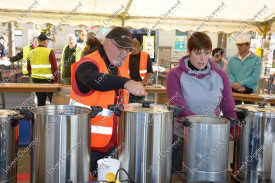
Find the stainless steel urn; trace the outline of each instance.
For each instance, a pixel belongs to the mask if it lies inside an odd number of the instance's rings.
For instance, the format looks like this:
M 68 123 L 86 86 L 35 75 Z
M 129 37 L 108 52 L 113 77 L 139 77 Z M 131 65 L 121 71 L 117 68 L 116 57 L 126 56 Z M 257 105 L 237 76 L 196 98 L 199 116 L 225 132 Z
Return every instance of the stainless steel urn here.
M 194 115 L 196 116 L 189 116 L 181 120 L 185 127 L 184 134 L 184 142 L 183 165 L 184 177 L 188 182 L 197 181 L 209 181 L 222 183 L 226 183 L 227 179 L 228 156 L 229 144 L 229 140 L 230 120 L 222 118 Z
M 1 147 L 0 152 L 0 182 L 7 183 L 16 183 L 17 181 L 17 166 L 18 158 L 22 157 L 24 154 L 20 153 L 19 154 L 17 150 L 18 140 L 18 124 L 19 120 L 18 115 L 20 115 L 19 112 L 12 110 L 0 110 L 0 143 Z
M 47 105 L 35 108 L 30 111 L 34 113 L 34 120 L 32 123 L 32 133 L 33 131 L 32 139 L 35 144 L 32 148 L 31 180 L 32 183 L 60 183 L 58 182 L 66 183 L 89 182 L 91 139 L 91 127 L 90 120 L 91 122 L 90 114 L 92 110 L 88 108 L 84 107 L 69 105 Z
M 172 141 L 172 130 L 173 116 L 177 116 L 184 108 L 179 107 L 154 104 L 150 104 L 150 102 L 144 102 L 141 104 L 136 103 L 124 105 L 120 115 L 118 129 L 118 147 L 121 147 L 118 151 L 118 158 L 121 162 L 121 168 L 124 168 L 135 182 L 142 183 L 171 183 L 171 158 L 173 146 Z M 121 172 L 120 176 L 120 180 L 124 180 L 128 179 L 125 173 Z
M 271 162 L 275 155 L 272 155 L 272 146 L 275 141 L 275 108 L 270 106 L 266 106 L 260 102 L 259 105 L 249 105 L 245 104 L 236 106 L 235 110 L 237 114 L 239 121 L 236 125 L 237 132 L 235 137 L 233 163 L 231 164 L 232 170 L 231 176 L 236 182 L 249 183 L 257 183 L 259 182 L 264 183 L 271 182 L 270 176 L 271 174 Z

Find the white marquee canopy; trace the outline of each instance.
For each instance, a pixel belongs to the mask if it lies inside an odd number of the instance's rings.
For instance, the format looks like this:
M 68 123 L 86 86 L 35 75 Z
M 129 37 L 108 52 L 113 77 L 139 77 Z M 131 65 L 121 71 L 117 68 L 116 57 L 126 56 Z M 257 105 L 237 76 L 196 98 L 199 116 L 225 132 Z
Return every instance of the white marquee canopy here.
M 210 0 L 121 0 L 32 0 L 0 0 L 0 18 L 1 22 L 31 23 L 41 24 L 50 23 L 57 27 L 65 24 L 74 26 L 79 25 L 108 27 L 115 26 L 122 26 L 135 28 L 160 29 L 168 30 L 177 29 L 183 31 L 192 30 L 196 31 L 227 32 L 227 33 L 236 32 L 260 31 L 266 29 L 275 32 L 275 25 L 271 25 L 275 17 L 275 0 L 224 0 L 222 1 Z M 268 26 L 263 26 L 263 24 L 268 24 Z

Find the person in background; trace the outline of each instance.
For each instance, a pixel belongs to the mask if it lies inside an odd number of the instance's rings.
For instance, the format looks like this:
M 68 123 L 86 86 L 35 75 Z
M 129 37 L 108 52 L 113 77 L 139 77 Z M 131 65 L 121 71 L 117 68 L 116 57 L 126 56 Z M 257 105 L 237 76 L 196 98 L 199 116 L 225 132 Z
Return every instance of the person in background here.
M 76 36 L 73 34 L 68 34 L 67 37 L 68 44 L 63 48 L 62 54 L 60 67 L 61 75 L 64 85 L 71 85 L 71 65 L 81 59 L 81 49 L 78 45 L 76 41 Z
M 27 62 L 27 66 L 29 77 L 30 75 L 34 83 L 57 83 L 58 81 L 58 72 L 57 65 L 55 57 L 53 50 L 47 48 L 48 46 L 48 40 L 51 40 L 50 37 L 43 33 L 42 33 L 38 36 L 38 40 L 39 44 L 38 47 L 30 51 L 29 58 Z M 46 104 L 46 99 L 48 96 L 48 98 L 51 103 L 53 93 L 51 92 L 36 92 L 36 94 L 38 101 L 38 106 L 42 106 Z
M 1 58 L 9 56 L 8 55 L 9 51 L 8 50 L 9 48 L 6 43 L 3 43 L 2 48 L 4 48 L 0 50 L 1 54 Z
M 215 48 L 212 52 L 213 60 L 216 66 L 226 72 L 228 63 L 224 58 L 223 56 L 224 54 L 224 50 L 221 48 Z
M 101 44 L 100 40 L 95 36 L 95 33 L 91 32 L 90 31 L 87 35 L 87 39 L 85 48 L 84 49 L 81 57 L 83 57 L 89 54 L 94 52 L 94 51 L 98 50 L 98 49 Z
M 78 44 L 81 48 L 83 51 L 87 38 L 87 34 L 86 30 L 82 29 L 80 33 L 79 34 L 79 39 L 77 41 Z
M 1 58 L 6 57 L 8 54 L 8 38 L 6 34 L 7 33 L 3 33 L 3 34 L 0 39 L 0 50 Z
M 115 150 L 117 143 L 117 117 L 108 109 L 108 105 L 121 105 L 127 103 L 129 98 L 127 91 L 137 96 L 143 96 L 147 95 L 142 84 L 133 80 L 130 80 L 127 68 L 123 64 L 128 54 L 135 48 L 132 43 L 130 30 L 120 27 L 116 27 L 107 34 L 103 42 L 103 45 L 100 45 L 98 50 L 84 57 L 78 62 L 72 65 L 72 80 L 71 101 L 71 105 L 85 106 L 89 108 L 92 106 L 100 106 L 103 108 L 103 112 L 99 114 L 94 118 L 91 119 L 91 170 L 94 176 L 97 169 L 97 160 L 104 158 L 106 156 L 110 156 Z
M 258 81 L 260 79 L 262 67 L 262 61 L 260 57 L 253 53 L 249 51 L 250 47 L 250 39 L 246 37 L 242 37 L 236 41 L 236 43 L 238 50 L 238 54 L 230 58 L 227 69 L 227 73 L 229 77 L 232 87 L 232 88 L 238 92 L 246 92 L 250 90 L 255 93 L 257 93 Z M 242 103 L 242 101 L 235 101 L 236 105 Z M 250 102 L 243 102 L 248 104 L 252 102 Z
M 38 37 L 33 37 L 32 44 L 25 46 L 23 48 L 20 53 L 19 52 L 16 56 L 10 57 L 10 62 L 13 62 L 18 61 L 22 59 L 22 71 L 23 75 L 28 75 L 27 64 L 27 62 L 30 51 L 38 46 Z
M 179 118 L 194 115 L 200 115 L 218 117 L 220 116 L 220 109 L 226 118 L 236 118 L 236 114 L 233 110 L 235 106 L 229 79 L 226 73 L 216 67 L 214 63 L 210 61 L 210 57 L 212 48 L 212 43 L 210 38 L 205 33 L 199 32 L 195 32 L 188 40 L 188 55 L 180 59 L 178 67 L 174 68 L 168 73 L 166 85 L 167 89 L 167 94 L 170 104 L 184 106 L 185 110 L 178 115 Z M 173 170 L 182 171 L 183 153 L 184 128 L 181 123 L 175 120 L 173 130 L 173 139 L 174 143 L 178 139 L 182 142 L 172 151 L 172 162 Z
M 152 77 L 153 70 L 152 67 L 152 62 L 148 53 L 143 51 L 140 51 L 140 43 L 137 39 L 133 39 L 133 43 L 136 49 L 129 55 L 128 56 L 125 61 L 125 65 L 129 68 L 130 78 L 141 83 L 141 84 L 146 85 L 148 81 L 148 79 Z M 130 96 L 129 103 L 134 103 L 143 101 L 145 97 L 143 96 L 135 96 L 131 94 Z

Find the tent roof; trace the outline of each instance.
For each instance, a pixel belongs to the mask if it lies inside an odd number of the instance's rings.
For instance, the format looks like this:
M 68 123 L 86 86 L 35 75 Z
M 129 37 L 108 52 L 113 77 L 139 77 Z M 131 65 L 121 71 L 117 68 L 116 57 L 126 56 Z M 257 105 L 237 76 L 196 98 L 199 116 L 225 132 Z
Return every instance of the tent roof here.
M 219 32 L 250 31 L 259 31 L 255 23 L 259 25 L 275 17 L 275 0 L 229 0 L 225 1 L 207 0 L 192 0 L 187 1 L 179 0 L 89 0 L 73 0 L 69 1 L 61 0 L 58 1 L 54 0 L 0 0 L 0 20 L 3 22 L 16 21 L 19 23 L 25 23 L 32 22 L 38 24 L 50 23 L 56 26 L 66 24 L 74 26 L 78 25 L 111 27 L 112 26 L 126 26 L 134 28 L 162 29 L 166 30 L 177 29 L 183 31 L 191 30 Z

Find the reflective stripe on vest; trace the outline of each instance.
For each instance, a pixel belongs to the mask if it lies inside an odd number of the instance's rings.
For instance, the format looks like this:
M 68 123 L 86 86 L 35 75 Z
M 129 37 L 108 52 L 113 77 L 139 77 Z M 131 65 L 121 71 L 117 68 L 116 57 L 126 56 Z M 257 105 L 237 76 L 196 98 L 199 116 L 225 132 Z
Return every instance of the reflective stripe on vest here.
M 78 62 L 81 58 L 82 51 L 80 47 L 78 47 L 78 44 L 77 46 L 74 53 L 72 54 L 75 55 L 75 62 Z M 63 48 L 61 60 L 60 63 L 61 63 L 60 70 L 61 76 L 63 72 L 64 60 L 64 54 L 66 49 L 68 45 L 68 44 Z M 66 62 L 65 60 L 65 64 L 67 64 Z
M 51 68 L 51 65 L 32 65 L 32 68 Z
M 112 135 L 112 130 L 114 129 L 110 127 L 106 127 L 93 125 L 91 127 L 91 133 L 101 134 L 108 135 Z
M 31 77 L 41 79 L 53 79 L 53 75 L 52 73 L 51 66 L 49 58 L 50 52 L 51 54 L 51 49 L 50 49 L 43 47 L 38 47 L 30 51 L 30 55 L 29 59 L 31 67 Z
M 101 116 L 112 117 L 113 115 L 113 111 L 109 110 L 110 109 L 103 108 L 103 110 L 96 115 Z M 80 106 L 85 107 L 90 109 L 91 107 L 80 103 L 74 100 L 70 99 L 70 105 Z
M 28 74 L 27 65 L 28 56 L 31 50 L 31 49 L 30 45 L 23 47 L 23 51 L 22 66 L 22 73 L 24 74 Z
M 147 67 L 148 57 L 148 53 L 143 51 L 140 51 L 140 63 L 139 70 L 140 76 L 143 80 L 146 75 L 147 73 Z M 130 74 L 129 65 L 129 60 L 131 55 L 128 55 L 126 59 L 124 64 L 126 65 L 128 69 L 128 73 Z
M 113 112 L 111 112 L 107 109 L 109 105 L 114 105 L 116 95 L 114 90 L 104 92 L 96 91 L 92 90 L 85 94 L 81 93 L 78 88 L 75 78 L 75 73 L 79 65 L 85 62 L 92 62 L 97 66 L 100 73 L 105 73 L 109 74 L 106 65 L 104 61 L 101 57 L 99 52 L 96 51 L 84 57 L 78 62 L 72 64 L 71 69 L 72 80 L 71 101 L 72 105 L 85 105 L 86 107 L 95 106 L 99 106 L 103 108 L 103 112 L 98 114 L 96 117 L 91 119 L 91 146 L 92 150 L 96 150 L 100 152 L 105 148 L 109 148 L 108 145 L 110 142 L 113 135 L 116 135 L 117 131 L 117 127 L 115 126 L 113 121 L 116 116 L 113 116 Z M 122 94 L 121 98 L 125 100 L 120 104 L 127 103 L 129 98 L 127 93 L 125 89 L 120 89 Z M 129 78 L 127 71 L 123 66 L 118 69 L 119 76 L 121 76 Z
M 22 64 L 22 73 L 24 74 L 28 74 L 27 66 L 27 62 L 23 63 Z

